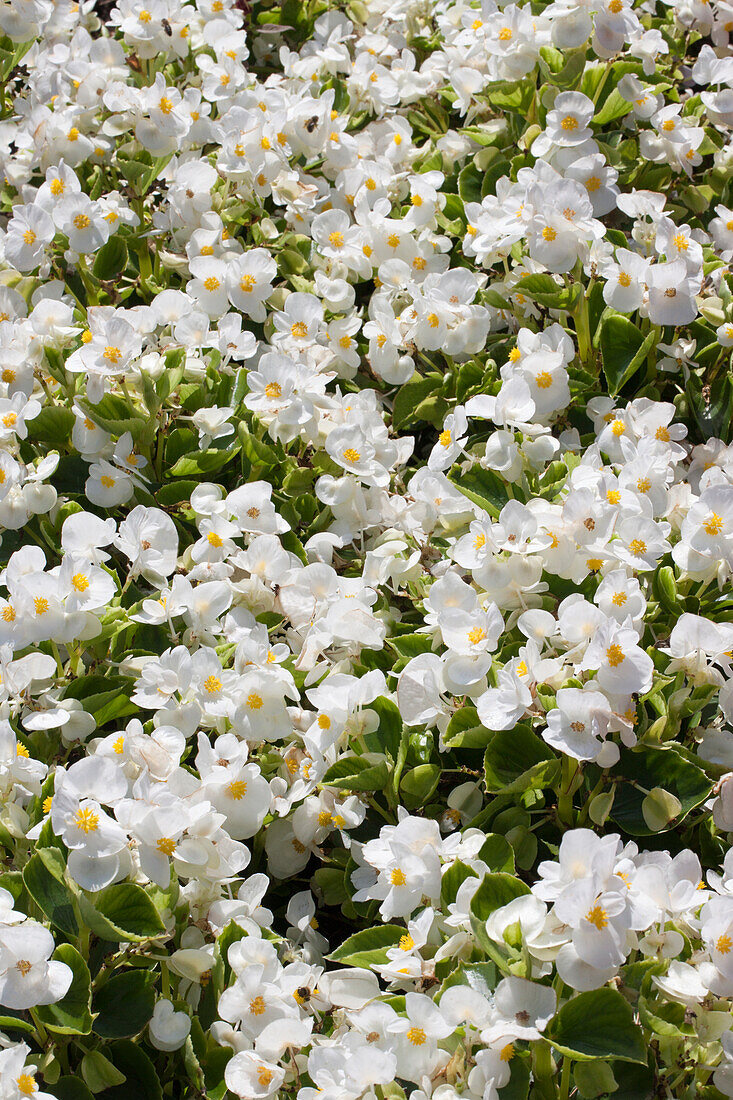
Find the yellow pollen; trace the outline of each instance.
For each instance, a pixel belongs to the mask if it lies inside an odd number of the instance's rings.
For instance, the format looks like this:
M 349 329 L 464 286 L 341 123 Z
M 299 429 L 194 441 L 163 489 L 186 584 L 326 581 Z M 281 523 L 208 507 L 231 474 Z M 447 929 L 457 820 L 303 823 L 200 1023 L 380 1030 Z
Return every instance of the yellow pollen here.
M 82 573 L 77 573 L 73 575 L 71 583 L 74 589 L 79 593 L 86 591 L 89 587 L 90 582 L 86 576 Z
M 30 972 L 32 968 L 32 964 L 30 961 L 21 959 L 16 964 L 16 968 L 24 978 Z
M 254 276 L 250 275 L 243 275 L 240 281 L 240 289 L 246 293 L 252 292 L 256 284 L 256 280 Z
M 606 649 L 606 657 L 609 663 L 612 668 L 618 667 L 625 660 L 625 655 L 621 647 L 617 643 L 613 643 Z
M 618 437 L 625 433 L 626 427 L 623 421 L 619 419 L 615 419 L 611 425 L 611 430 L 614 436 Z
M 330 825 L 332 821 L 332 816 L 329 811 L 324 810 L 319 813 L 318 818 L 318 824 L 322 827 L 326 827 Z
M 205 280 L 203 285 L 208 292 L 213 292 L 219 289 L 220 285 L 220 281 L 216 277 L 212 275 Z
M 647 545 L 643 540 L 634 538 L 629 544 L 629 548 L 635 556 L 641 556 L 645 554 L 647 550 Z
M 535 381 L 538 386 L 543 389 L 548 388 L 552 386 L 552 377 L 550 373 L 546 371 L 542 371 L 536 376 Z
M 399 246 L 400 242 L 400 236 L 396 233 L 391 233 L 387 239 L 387 243 L 391 248 L 395 249 Z
M 102 475 L 100 478 L 100 483 L 106 488 L 112 488 L 115 484 L 115 479 L 107 475 Z
M 679 251 L 686 251 L 690 245 L 688 239 L 683 233 L 678 233 L 673 238 L 673 243 L 678 250 Z
M 57 196 L 63 194 L 65 190 L 65 185 L 63 181 L 58 178 L 54 178 L 50 183 L 50 191 L 53 196 Z
M 176 846 L 176 842 L 174 839 L 166 837 L 160 837 L 156 843 L 156 847 L 159 852 L 167 856 L 171 856 L 175 850 Z
M 236 801 L 242 800 L 247 790 L 247 785 L 246 781 L 240 780 L 234 780 L 225 789 L 227 794 Z
M 626 593 L 622 591 L 617 591 L 612 597 L 612 603 L 616 606 L 620 607 L 624 605 L 627 601 L 627 597 Z
M 601 185 L 600 179 L 596 176 L 590 176 L 585 182 L 585 187 L 588 192 L 593 193 L 599 189 Z
M 159 102 L 159 109 L 165 114 L 170 114 L 173 109 L 173 104 L 171 100 L 167 96 L 163 96 Z
M 2 417 L 3 426 L 10 428 L 10 427 L 14 427 L 17 422 L 17 415 L 14 413 L 9 413 Z
M 575 117 L 568 115 L 561 121 L 561 128 L 567 132 L 571 132 L 577 129 L 578 125 L 578 121 Z
M 612 489 L 607 491 L 606 496 L 608 502 L 612 504 L 618 504 L 621 498 L 621 494 L 619 490 L 614 490 Z
M 213 674 L 208 676 L 204 682 L 203 687 L 208 694 L 215 694 L 222 690 L 222 681 L 215 675 Z
M 77 141 L 79 137 L 79 131 L 77 127 L 72 127 L 69 131 L 67 135 L 67 140 L 73 143 Z
M 422 197 L 418 194 L 411 196 L 411 204 L 416 207 L 420 207 L 423 205 L 423 201 Z
M 503 1062 L 510 1062 L 514 1056 L 515 1051 L 514 1048 L 514 1044 L 510 1042 L 503 1047 L 500 1052 L 500 1060 Z
M 524 660 L 521 660 L 517 666 L 516 670 L 517 676 L 526 676 L 528 673 L 528 668 Z
M 715 946 L 717 951 L 723 954 L 728 954 L 733 946 L 733 942 L 728 934 L 722 934 L 716 941 Z
M 445 448 L 449 447 L 452 441 L 452 434 L 449 429 L 445 429 L 440 433 L 438 443 Z
M 412 1027 L 407 1032 L 406 1037 L 411 1044 L 418 1046 L 425 1044 L 426 1040 L 426 1033 L 422 1028 Z
M 542 230 L 542 235 L 543 239 L 547 242 L 553 242 L 556 238 L 557 234 L 554 228 L 547 226 Z
M 27 758 L 31 757 L 29 751 L 22 743 L 18 743 L 16 747 L 16 756 Z
M 83 809 L 79 808 L 76 813 L 74 820 L 77 828 L 87 834 L 97 830 L 99 823 L 99 815 L 88 807 Z
M 397 868 L 393 869 L 390 876 L 390 883 L 394 886 L 404 886 L 407 880 L 405 874 L 398 866 Z
M 486 538 L 484 534 L 480 534 L 475 537 L 474 543 L 474 549 L 478 551 L 484 547 L 486 542 Z
M 215 548 L 219 548 L 223 545 L 223 541 L 221 537 L 215 532 L 209 532 L 207 536 L 207 541 L 211 546 Z
M 124 750 L 124 735 L 120 735 L 113 743 L 113 751 L 118 755 L 122 755 Z
M 253 692 L 248 695 L 246 702 L 249 709 L 257 710 L 261 709 L 263 705 L 263 699 L 258 693 Z
M 49 603 L 47 599 L 43 597 L 34 597 L 34 605 L 36 613 L 40 615 L 47 613 L 49 609 Z
M 618 283 L 622 286 L 626 288 L 630 286 L 632 281 L 630 275 L 624 271 L 620 271 L 618 278 Z
M 722 517 L 712 512 L 703 525 L 704 529 L 709 536 L 716 536 L 720 534 L 724 527 L 724 523 Z
M 606 912 L 598 903 L 590 909 L 586 915 L 586 920 L 593 925 L 601 932 L 608 924 Z
M 249 1010 L 252 1015 L 259 1016 L 265 1013 L 266 1009 L 266 1004 L 263 996 L 259 995 L 254 998 L 250 1003 Z
M 514 347 L 510 352 L 508 357 L 510 362 L 515 363 L 521 359 L 521 352 L 518 347 Z
M 261 1087 L 268 1087 L 272 1081 L 274 1076 L 274 1072 L 263 1065 L 261 1065 L 258 1070 L 258 1081 Z
M 8 603 L 2 612 L 2 617 L 5 622 L 11 622 L 15 621 L 16 615 L 15 608 Z
M 672 119 L 668 119 L 662 123 L 661 129 L 666 132 L 672 132 L 675 128 L 675 121 Z
M 343 451 L 343 458 L 348 462 L 353 464 L 358 462 L 361 457 L 360 453 L 353 448 L 348 448 Z
M 637 491 L 641 493 L 648 493 L 651 488 L 651 480 L 648 478 L 639 478 L 637 481 Z
M 42 807 L 44 815 L 50 813 L 51 808 L 53 800 L 53 796 L 48 796 L 43 802 Z
M 302 339 L 306 338 L 308 330 L 307 331 L 307 326 L 303 321 L 298 321 L 293 324 L 291 328 L 291 335 L 296 338 Z
M 121 348 L 114 346 L 106 346 L 102 357 L 114 365 L 118 363 L 122 356 Z
M 347 349 L 351 346 L 352 342 L 351 338 L 347 335 L 343 335 L 338 341 L 339 345 L 342 349 Z
M 20 1093 L 25 1096 L 32 1096 L 37 1089 L 37 1085 L 34 1076 L 24 1073 L 18 1077 L 16 1082 Z
M 409 951 L 413 949 L 415 945 L 415 942 L 411 934 L 408 933 L 401 937 L 398 945 L 401 951 Z
M 479 627 L 474 627 L 468 634 L 468 640 L 474 645 L 480 643 L 486 636 L 486 631 Z
M 146 24 L 151 21 L 151 14 L 147 10 L 143 9 L 139 14 L 138 17 L 139 22 Z
M 513 32 L 511 28 L 507 26 L 503 26 L 499 33 L 498 37 L 500 41 L 510 41 L 513 37 Z

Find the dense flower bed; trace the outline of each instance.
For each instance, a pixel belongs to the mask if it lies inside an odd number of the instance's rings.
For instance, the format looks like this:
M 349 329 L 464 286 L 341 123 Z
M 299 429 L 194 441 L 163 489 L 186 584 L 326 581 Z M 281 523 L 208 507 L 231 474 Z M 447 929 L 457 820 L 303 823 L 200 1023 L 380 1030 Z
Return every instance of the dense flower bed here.
M 482 0 L 282 0 L 119 0 L 3 0 L 0 9 L 0 776 L 0 1096 L 5 1100 L 225 1100 L 403 1100 L 733 1097 L 733 595 L 733 395 L 729 350 L 733 345 L 733 8 L 728 0 Z

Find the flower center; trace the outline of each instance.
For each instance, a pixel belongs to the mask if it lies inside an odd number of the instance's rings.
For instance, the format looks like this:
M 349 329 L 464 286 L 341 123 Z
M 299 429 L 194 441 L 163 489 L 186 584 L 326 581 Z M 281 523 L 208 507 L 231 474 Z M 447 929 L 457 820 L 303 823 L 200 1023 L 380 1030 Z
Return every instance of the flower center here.
M 94 812 L 91 808 L 87 807 L 78 809 L 75 816 L 75 823 L 77 828 L 86 834 L 94 832 L 98 829 L 99 821 L 99 815 Z
M 607 914 L 600 904 L 596 903 L 586 914 L 586 920 L 593 925 L 601 932 L 608 924 Z

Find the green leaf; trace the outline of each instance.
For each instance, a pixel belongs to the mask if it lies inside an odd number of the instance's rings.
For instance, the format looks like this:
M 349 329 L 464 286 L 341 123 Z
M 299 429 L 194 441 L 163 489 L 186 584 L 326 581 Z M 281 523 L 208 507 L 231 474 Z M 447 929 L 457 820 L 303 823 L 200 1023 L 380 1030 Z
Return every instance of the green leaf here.
M 530 1080 L 530 1071 L 527 1058 L 515 1057 L 511 1061 L 511 1078 L 508 1084 L 497 1090 L 500 1100 L 526 1100 L 529 1094 Z
M 127 1040 L 119 1040 L 106 1048 L 106 1053 L 119 1071 L 124 1074 L 126 1080 L 124 1084 L 108 1088 L 105 1092 L 104 1100 L 162 1100 L 162 1090 L 160 1078 L 152 1062 L 137 1043 Z
M 607 1062 L 594 1060 L 578 1062 L 574 1067 L 573 1074 L 580 1096 L 589 1100 L 616 1091 L 618 1086 L 611 1067 Z
M 505 794 L 519 793 L 531 787 L 539 788 L 552 785 L 560 769 L 560 764 L 548 746 L 525 725 L 520 724 L 509 730 L 495 732 L 486 750 L 484 761 L 486 786 L 489 791 Z
M 499 872 L 486 875 L 473 897 L 470 907 L 471 924 L 475 935 L 479 943 L 496 961 L 503 962 L 502 958 L 496 959 L 497 946 L 486 932 L 486 922 L 491 914 L 498 909 L 508 904 L 516 898 L 531 893 L 527 885 L 510 873 Z
M 387 961 L 387 949 L 398 945 L 400 941 L 406 934 L 406 929 L 398 925 L 386 924 L 363 930 L 348 938 L 328 958 L 349 966 L 369 968 L 373 964 L 381 964 Z
M 488 833 L 482 846 L 478 856 L 493 872 L 504 872 L 513 873 L 515 869 L 514 852 L 512 847 L 505 837 L 495 833 Z
M 495 966 L 492 962 L 461 965 L 445 980 L 440 989 L 441 997 L 447 988 L 455 986 L 468 986 L 491 1001 L 497 982 L 497 971 Z
M 441 903 L 445 907 L 455 902 L 459 888 L 467 878 L 477 877 L 477 872 L 460 860 L 454 860 L 443 874 L 441 882 Z
M 75 948 L 69 944 L 60 944 L 53 953 L 52 958 L 65 964 L 71 968 L 73 976 L 69 989 L 62 1000 L 52 1005 L 39 1006 L 34 1010 L 45 1027 L 54 1032 L 67 1035 L 83 1035 L 91 1033 L 92 1019 L 90 1010 L 91 994 L 90 973 L 86 962 Z
M 631 105 L 621 94 L 615 87 L 607 97 L 600 108 L 594 116 L 593 123 L 598 126 L 603 126 L 629 113 L 631 109 Z
M 179 459 L 167 473 L 172 477 L 185 477 L 190 478 L 196 475 L 208 475 L 221 469 L 233 459 L 239 452 L 240 446 L 230 444 L 228 448 L 218 449 L 213 449 L 184 456 Z
M 521 279 L 515 289 L 531 299 L 548 308 L 565 310 L 571 312 L 577 307 L 584 289 L 580 283 L 573 283 L 569 285 L 558 284 L 550 274 L 531 274 Z
M 113 235 L 97 252 L 92 269 L 94 276 L 101 281 L 110 281 L 116 279 L 125 270 L 128 260 L 128 250 L 125 241 L 117 235 Z
M 444 743 L 449 749 L 466 748 L 482 748 L 487 745 L 492 735 L 480 722 L 475 708 L 470 706 L 464 706 L 455 713 L 451 719 L 443 738 Z
M 482 196 L 481 192 L 482 184 L 482 175 L 473 163 L 469 163 L 466 167 L 462 169 L 458 176 L 458 192 L 461 199 L 465 202 L 471 202 L 480 203 Z
M 54 926 L 71 937 L 78 937 L 79 929 L 75 914 L 72 894 L 65 880 L 65 862 L 62 854 L 57 848 L 43 848 L 37 850 L 23 869 L 23 880 L 27 890 Z
M 37 417 L 27 422 L 30 438 L 57 448 L 62 446 L 68 441 L 75 422 L 74 412 L 67 408 L 53 405 L 49 405 L 41 409 Z
M 451 479 L 458 489 L 470 500 L 486 511 L 494 518 L 498 518 L 501 509 L 509 499 L 505 484 L 502 480 L 494 471 L 476 466 L 457 477 Z
M 69 1076 L 62 1076 L 55 1084 L 51 1085 L 44 1083 L 44 1091 L 47 1091 L 58 1100 L 94 1100 L 93 1094 L 84 1082 L 77 1077 Z
M 379 725 L 376 731 L 365 736 L 365 741 L 369 750 L 386 752 L 393 761 L 396 759 L 400 744 L 403 724 L 399 709 L 393 701 L 384 697 L 380 697 L 369 704 L 369 709 L 375 712 L 379 719 Z
M 362 756 L 351 754 L 342 757 L 328 769 L 322 780 L 322 786 L 329 786 L 356 791 L 374 791 L 383 790 L 386 784 L 389 773 L 388 766 L 384 759 L 375 761 L 376 754 L 369 753 Z
M 86 415 L 95 423 L 104 430 L 114 435 L 119 436 L 129 431 L 134 439 L 137 439 L 149 424 L 137 410 L 133 410 L 125 399 L 115 394 L 107 393 L 101 401 L 96 405 L 79 398 L 78 403 Z
M 130 1037 L 139 1033 L 151 1019 L 155 1005 L 155 975 L 148 971 L 138 969 L 115 975 L 94 995 L 93 1009 L 98 1014 L 93 1026 L 94 1032 L 104 1038 L 110 1039 Z
M 34 1029 L 33 1025 L 19 1016 L 7 1015 L 0 1015 L 0 1030 L 5 1031 L 12 1030 L 16 1030 L 28 1033 L 34 1033 Z
M 397 652 L 399 656 L 407 658 L 412 658 L 420 654 L 432 651 L 432 637 L 428 634 L 413 633 L 415 634 L 406 634 L 387 639 L 388 644 Z
M 399 787 L 402 800 L 408 809 L 415 809 L 423 807 L 428 801 L 438 786 L 442 770 L 439 764 L 423 763 L 403 774 Z
M 600 337 L 600 345 L 604 372 L 611 394 L 616 395 L 632 377 L 643 363 L 656 338 L 654 329 L 645 337 L 631 321 L 619 314 L 609 314 L 603 320 Z
M 124 1075 L 98 1050 L 93 1050 L 85 1054 L 82 1060 L 81 1067 L 82 1075 L 91 1092 L 98 1093 L 114 1085 L 124 1084 L 125 1079 Z
M 634 1015 L 631 1006 L 617 990 L 604 987 L 577 995 L 565 1004 L 550 1022 L 545 1032 L 545 1037 L 556 1050 L 576 1060 L 587 1060 L 597 1058 L 607 1058 L 646 1064 L 646 1048 L 642 1031 L 634 1022 Z
M 432 372 L 423 377 L 416 374 L 413 379 L 403 385 L 394 398 L 392 414 L 392 425 L 395 430 L 403 428 L 416 421 L 416 411 L 421 402 L 429 395 L 439 391 L 443 382 L 443 375 L 437 372 Z
M 127 941 L 138 942 L 157 937 L 165 932 L 165 927 L 152 901 L 141 887 L 132 883 L 120 883 L 108 887 L 96 895 L 93 901 L 80 894 L 81 915 L 92 931 L 102 938 L 111 942 Z
M 648 792 L 658 788 L 669 793 L 679 802 L 680 810 L 673 822 L 677 825 L 691 810 L 700 805 L 710 796 L 713 783 L 698 765 L 695 757 L 680 745 L 670 744 L 662 748 L 642 747 L 636 750 L 622 749 L 620 759 L 612 771 L 613 777 L 617 782 L 610 818 L 626 832 L 634 836 L 643 836 L 660 832 L 658 828 L 651 828 L 644 814 L 644 803 Z

